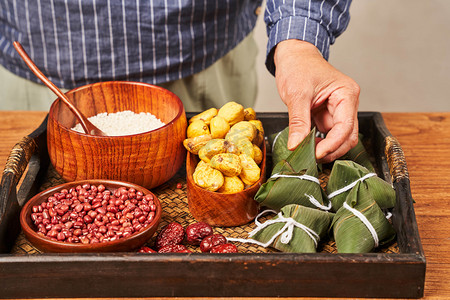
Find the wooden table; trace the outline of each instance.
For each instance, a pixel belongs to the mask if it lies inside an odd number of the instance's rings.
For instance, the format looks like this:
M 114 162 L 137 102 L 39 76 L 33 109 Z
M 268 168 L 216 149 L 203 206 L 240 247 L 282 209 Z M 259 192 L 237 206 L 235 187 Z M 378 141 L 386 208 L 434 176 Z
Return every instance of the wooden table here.
M 427 266 L 424 299 L 450 299 L 450 285 L 447 281 L 450 277 L 450 233 L 449 229 L 450 215 L 450 190 L 447 186 L 450 182 L 450 113 L 383 113 L 383 117 L 388 128 L 393 135 L 397 137 L 404 151 L 410 176 L 412 194 L 415 201 L 415 210 L 420 234 L 427 261 Z M 44 119 L 46 112 L 15 111 L 0 111 L 0 168 L 3 169 L 11 148 L 24 136 L 32 132 Z

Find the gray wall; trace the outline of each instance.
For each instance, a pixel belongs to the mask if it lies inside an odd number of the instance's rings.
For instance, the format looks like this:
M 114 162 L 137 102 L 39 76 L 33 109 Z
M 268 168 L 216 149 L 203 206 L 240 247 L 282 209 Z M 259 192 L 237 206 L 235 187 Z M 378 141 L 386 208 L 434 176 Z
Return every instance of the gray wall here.
M 361 86 L 360 105 L 359 111 L 402 112 L 425 111 L 450 111 L 450 101 L 447 90 L 450 86 L 450 0 L 429 0 L 425 1 L 413 0 L 354 0 L 350 9 L 351 20 L 347 29 L 330 48 L 330 62 L 338 69 L 353 78 Z M 259 93 L 255 111 L 287 111 L 278 95 L 273 77 L 265 69 L 264 65 L 267 37 L 261 14 L 256 30 L 256 38 L 260 47 L 258 59 L 259 75 Z

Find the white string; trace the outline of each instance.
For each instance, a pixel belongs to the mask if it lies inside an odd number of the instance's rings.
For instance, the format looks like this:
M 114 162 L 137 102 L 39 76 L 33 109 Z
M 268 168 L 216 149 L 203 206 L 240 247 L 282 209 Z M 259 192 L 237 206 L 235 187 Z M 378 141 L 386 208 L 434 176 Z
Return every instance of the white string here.
M 370 232 L 373 238 L 374 242 L 374 248 L 378 247 L 379 241 L 379 239 L 375 229 L 373 226 L 365 216 L 359 211 L 351 207 L 345 202 L 344 201 L 343 207 L 344 207 L 354 214 L 355 216 L 359 218 L 368 229 Z
M 271 178 L 295 178 L 303 180 L 307 180 L 311 181 L 320 185 L 320 181 L 316 177 L 308 175 L 285 175 L 277 173 L 273 175 L 272 174 Z M 309 200 L 312 204 L 319 208 L 323 210 L 330 210 L 332 206 L 331 202 L 326 206 L 323 205 L 316 199 L 311 195 L 304 194 Z
M 270 212 L 275 214 L 279 213 L 277 211 L 268 209 L 266 210 L 265 210 L 258 214 L 255 218 L 255 224 L 257 227 L 262 226 L 262 223 L 259 222 L 258 218 L 265 214 Z
M 250 237 L 254 235 L 261 230 L 270 225 L 277 223 L 286 223 L 279 231 L 274 234 L 268 242 L 264 243 L 251 239 L 227 238 L 228 241 L 240 242 L 245 243 L 253 243 L 261 246 L 266 247 L 270 246 L 277 237 L 281 235 L 280 241 L 284 244 L 288 244 L 292 238 L 294 226 L 299 228 L 305 231 L 308 235 L 314 242 L 316 247 L 320 238 L 318 234 L 314 231 L 308 227 L 298 222 L 291 218 L 287 218 L 283 217 L 281 211 L 278 215 L 278 218 L 276 219 L 269 220 L 261 224 L 257 219 L 258 217 L 270 210 L 266 210 L 259 214 L 255 219 L 255 223 L 257 226 L 253 231 L 249 233 Z
M 358 182 L 361 182 L 367 179 L 368 178 L 375 176 L 377 176 L 377 174 L 375 173 L 369 173 L 364 176 L 346 186 L 340 189 L 335 191 L 328 195 L 328 199 L 330 199 L 336 196 L 337 195 L 347 191 L 354 187 Z
M 304 195 L 307 197 L 308 197 L 309 201 L 314 205 L 319 208 L 326 211 L 330 210 L 332 207 L 331 201 L 327 206 L 321 204 L 317 199 L 315 199 L 313 195 L 309 195 L 305 193 Z
M 296 175 L 285 175 L 277 173 L 273 175 L 269 178 L 295 178 L 303 180 L 308 180 L 316 183 L 320 185 L 320 181 L 316 177 L 308 175 L 300 175 L 302 176 Z
M 272 154 L 274 149 L 275 143 L 276 141 L 282 132 L 281 130 L 275 137 L 273 142 L 272 145 Z

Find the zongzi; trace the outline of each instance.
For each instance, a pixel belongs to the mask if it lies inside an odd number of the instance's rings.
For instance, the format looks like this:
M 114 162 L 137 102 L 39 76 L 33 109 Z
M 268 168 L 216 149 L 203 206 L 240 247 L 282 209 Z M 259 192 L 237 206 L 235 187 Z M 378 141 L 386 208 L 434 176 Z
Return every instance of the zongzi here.
M 336 160 L 334 163 L 326 188 L 327 194 L 332 204 L 332 211 L 336 212 L 340 209 L 350 191 L 358 182 L 362 182 L 367 188 L 379 206 L 383 209 L 391 208 L 395 206 L 396 198 L 395 191 L 392 186 L 392 185 L 377 176 L 377 174 L 371 172 L 364 167 L 352 161 Z
M 357 145 L 348 151 L 345 155 L 338 159 L 341 160 L 350 160 L 359 164 L 363 166 L 369 170 L 369 171 L 374 173 L 375 169 L 370 159 L 369 153 L 366 150 L 362 142 L 363 136 L 362 134 L 359 134 L 358 141 Z
M 257 228 L 249 234 L 252 239 L 248 240 L 236 239 L 231 239 L 242 242 L 253 242 L 265 247 L 270 246 L 280 251 L 294 253 L 312 253 L 316 252 L 319 241 L 326 236 L 334 214 L 315 209 L 297 205 L 287 205 L 273 218 L 261 223 L 256 219 Z
M 255 200 L 263 206 L 273 209 L 278 210 L 287 205 L 292 204 L 297 204 L 309 207 L 329 210 L 331 206 L 321 186 L 318 177 L 319 174 L 315 156 L 315 129 L 313 129 L 305 139 L 301 143 L 287 158 L 280 161 L 273 168 L 271 176 L 261 187 L 255 196 Z
M 347 196 L 343 206 L 339 209 L 335 215 L 331 225 L 338 252 L 343 253 L 367 253 L 380 246 L 392 241 L 395 237 L 395 232 L 392 225 L 386 218 L 383 212 L 377 204 L 371 194 L 367 186 L 359 181 Z

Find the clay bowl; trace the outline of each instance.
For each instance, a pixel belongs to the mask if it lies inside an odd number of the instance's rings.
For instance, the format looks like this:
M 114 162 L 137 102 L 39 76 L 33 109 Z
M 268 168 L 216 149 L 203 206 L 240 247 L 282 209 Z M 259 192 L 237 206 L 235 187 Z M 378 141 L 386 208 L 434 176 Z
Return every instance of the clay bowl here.
M 100 113 L 114 113 L 129 110 L 136 113 L 147 112 L 154 115 L 167 125 L 161 128 L 137 134 L 124 136 L 94 136 L 70 130 L 76 125 L 77 121 L 74 115 L 64 103 L 57 99 L 51 106 L 48 119 L 47 132 L 47 138 L 48 150 L 51 161 L 57 172 L 67 181 L 72 181 L 88 179 L 107 179 L 132 182 L 150 189 L 165 182 L 175 175 L 184 162 L 186 151 L 181 142 L 186 138 L 186 129 L 187 123 L 184 108 L 179 98 L 169 91 L 159 87 L 142 83 L 113 81 L 87 85 L 67 92 L 67 96 L 82 113 L 88 117 L 94 116 Z
M 214 226 L 238 226 L 246 224 L 253 220 L 259 212 L 259 203 L 253 199 L 255 195 L 265 179 L 266 167 L 266 149 L 264 144 L 263 149 L 263 159 L 260 165 L 261 171 L 261 176 L 259 181 L 239 193 L 226 194 L 222 193 L 208 191 L 196 185 L 193 179 L 193 175 L 196 166 L 199 161 L 199 157 L 188 152 L 186 161 L 187 181 L 187 193 L 189 209 L 193 217 L 198 221 L 202 221 Z
M 48 189 L 32 197 L 23 207 L 20 214 L 20 223 L 25 236 L 35 247 L 44 252 L 58 252 L 62 253 L 69 252 L 119 252 L 132 251 L 140 247 L 144 244 L 153 236 L 157 229 L 160 222 L 162 210 L 161 205 L 157 197 L 148 190 L 138 185 L 124 182 L 105 180 L 88 180 L 65 183 Z M 153 221 L 143 229 L 125 238 L 121 238 L 110 242 L 103 242 L 92 244 L 86 244 L 55 241 L 38 234 L 31 218 L 32 207 L 40 204 L 48 199 L 48 197 L 64 189 L 69 189 L 87 183 L 95 185 L 103 184 L 109 190 L 113 192 L 118 188 L 123 186 L 129 188 L 133 188 L 144 193 L 144 195 L 153 194 L 153 201 L 156 206 L 156 212 Z

